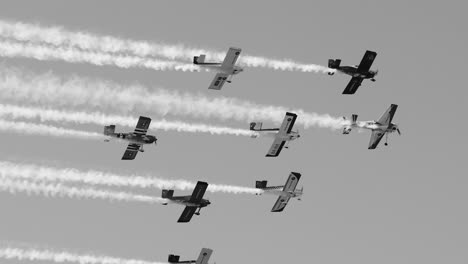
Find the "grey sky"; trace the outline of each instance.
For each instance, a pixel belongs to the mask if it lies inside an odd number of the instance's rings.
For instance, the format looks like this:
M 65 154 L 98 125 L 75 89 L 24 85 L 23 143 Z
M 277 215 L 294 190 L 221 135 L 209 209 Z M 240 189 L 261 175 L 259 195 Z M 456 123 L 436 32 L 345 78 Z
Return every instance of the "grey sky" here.
M 403 136 L 391 135 L 388 148 L 382 144 L 374 151 L 366 150 L 370 134 L 353 132 L 348 136 L 326 129 L 298 127 L 303 136 L 275 160 L 263 157 L 272 141 L 265 139 L 154 131 L 159 138 L 158 147 L 149 147 L 131 163 L 119 160 L 126 144 L 107 144 L 99 142 L 1 133 L 0 160 L 108 171 L 121 174 L 134 172 L 167 178 L 251 186 L 258 180 L 266 179 L 272 184 L 282 184 L 291 170 L 301 172 L 305 195 L 302 201 L 292 200 L 282 214 L 270 213 L 275 197 L 222 194 L 209 194 L 212 204 L 185 226 L 175 223 L 183 208 L 179 206 L 158 206 L 90 200 L 57 199 L 0 193 L 0 240 L 18 242 L 131 258 L 164 261 L 171 252 L 190 258 L 195 257 L 203 246 L 215 249 L 211 259 L 219 263 L 373 263 L 466 263 L 468 259 L 466 172 L 466 103 L 465 63 L 467 58 L 466 5 L 461 1 L 320 1 L 225 1 L 23 1 L 3 1 L 0 19 L 64 26 L 68 30 L 80 30 L 138 40 L 178 44 L 224 51 L 230 46 L 242 47 L 244 53 L 274 58 L 289 58 L 300 62 L 326 65 L 328 58 L 341 58 L 343 64 L 358 64 L 366 48 L 379 52 L 374 65 L 380 71 L 375 84 L 366 80 L 354 96 L 342 96 L 341 92 L 349 80 L 349 76 L 277 71 L 265 69 L 247 69 L 220 91 L 207 91 L 213 73 L 165 72 L 17 59 L 2 59 L 5 65 L 20 67 L 40 73 L 50 71 L 62 76 L 74 74 L 129 84 L 136 82 L 149 86 L 157 86 L 213 97 L 221 96 L 233 97 L 267 105 L 285 106 L 335 116 L 358 114 L 360 120 L 377 119 L 392 102 L 399 105 L 394 120 L 401 128 Z M 209 123 L 247 128 L 249 123 L 213 121 Z M 100 126 L 69 126 L 76 129 L 101 132 Z M 140 191 L 159 196 L 160 190 Z

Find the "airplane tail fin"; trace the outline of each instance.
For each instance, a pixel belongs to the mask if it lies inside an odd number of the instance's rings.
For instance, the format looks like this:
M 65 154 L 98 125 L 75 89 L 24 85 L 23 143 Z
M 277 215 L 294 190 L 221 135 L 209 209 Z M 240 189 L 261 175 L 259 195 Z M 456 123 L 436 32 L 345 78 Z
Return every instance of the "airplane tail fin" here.
M 328 67 L 332 69 L 335 69 L 339 67 L 341 62 L 341 60 L 340 59 L 332 60 L 334 59 L 329 59 L 328 63 Z
M 203 54 L 199 56 L 195 56 L 193 60 L 193 63 L 196 64 L 202 64 L 206 61 L 205 60 L 206 55 Z
M 105 126 L 104 129 L 104 135 L 111 135 L 115 133 L 115 127 L 117 126 L 113 125 L 109 125 L 111 126 Z
M 251 123 L 250 124 L 250 130 L 254 131 L 258 131 L 262 129 L 262 122 L 253 122 Z
M 266 188 L 267 186 L 267 181 L 265 180 L 263 181 L 256 181 L 256 188 L 263 189 L 261 188 Z
M 353 114 L 351 118 L 351 124 L 347 124 L 343 129 L 343 134 L 349 134 L 351 131 L 354 125 L 355 126 L 356 124 L 358 115 L 354 114 Z M 344 120 L 347 120 L 345 119 L 347 118 L 343 117 Z
M 180 257 L 181 256 L 177 255 L 170 254 L 168 257 L 168 262 L 171 263 L 178 263 L 180 258 Z
M 162 198 L 169 199 L 171 199 L 173 196 L 174 190 L 162 190 Z

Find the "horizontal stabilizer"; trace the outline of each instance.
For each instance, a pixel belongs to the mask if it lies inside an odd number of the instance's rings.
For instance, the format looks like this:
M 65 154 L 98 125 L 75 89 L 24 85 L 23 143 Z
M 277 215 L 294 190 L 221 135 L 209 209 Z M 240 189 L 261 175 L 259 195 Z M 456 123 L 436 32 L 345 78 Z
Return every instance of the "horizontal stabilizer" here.
M 175 190 L 162 190 L 162 198 L 169 199 L 171 199 L 173 197 L 174 191 Z
M 206 61 L 205 60 L 206 55 L 202 55 L 198 56 L 195 56 L 193 62 L 195 64 L 202 64 Z
M 256 188 L 263 189 L 261 188 L 266 188 L 267 186 L 267 181 L 265 180 L 263 181 L 256 181 Z
M 104 135 L 111 135 L 115 133 L 115 127 L 117 126 L 113 125 L 109 125 L 111 126 L 105 126 L 104 129 Z
M 261 130 L 262 128 L 262 122 L 253 122 L 251 123 L 250 124 L 250 130 L 257 131 Z
M 175 255 L 171 254 L 168 257 L 168 262 L 171 263 L 179 263 L 180 256 L 179 255 Z

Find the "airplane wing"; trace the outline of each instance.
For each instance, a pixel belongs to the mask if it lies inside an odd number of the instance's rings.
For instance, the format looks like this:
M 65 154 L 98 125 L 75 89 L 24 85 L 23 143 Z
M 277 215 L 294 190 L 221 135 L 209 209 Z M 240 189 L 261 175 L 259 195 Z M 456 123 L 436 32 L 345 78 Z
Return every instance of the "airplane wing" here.
M 186 206 L 180 217 L 179 216 L 178 222 L 185 223 L 190 221 L 192 217 L 195 213 L 197 209 L 197 207 Z
M 211 255 L 213 251 L 212 249 L 204 248 L 201 251 L 199 256 L 197 260 L 196 259 L 196 264 L 207 264 Z
M 139 150 L 140 146 L 140 145 L 132 143 L 128 144 L 127 148 L 122 158 L 122 160 L 131 160 L 135 159 L 136 156 Z
M 138 122 L 134 131 L 135 134 L 142 135 L 146 135 L 146 134 L 151 122 L 151 118 L 146 117 L 142 116 L 140 116 Z
M 373 132 L 372 130 L 371 138 L 369 144 L 368 149 L 375 149 L 381 140 L 385 133 L 385 132 L 380 131 L 378 130 L 374 130 Z
M 290 133 L 292 129 L 297 118 L 297 115 L 293 113 L 287 112 L 279 130 L 279 133 L 288 134 Z
M 357 90 L 361 84 L 363 80 L 363 78 L 357 77 L 352 77 L 350 81 L 343 92 L 343 94 L 354 94 Z
M 211 83 L 209 87 L 209 89 L 220 90 L 223 86 L 225 82 L 229 75 L 224 73 L 217 73 L 215 77 Z
M 205 193 L 208 186 L 208 183 L 199 181 L 196 186 L 189 201 L 192 202 L 200 202 L 202 199 Z
M 231 47 L 228 51 L 226 56 L 223 62 L 221 67 L 224 68 L 232 68 L 235 64 L 240 54 L 241 50 L 240 48 L 233 48 Z
M 388 125 L 390 124 L 397 109 L 398 105 L 392 104 L 391 105 L 386 111 L 378 120 L 379 121 L 376 121 L 382 125 Z
M 283 189 L 283 192 L 292 192 L 295 190 L 299 180 L 301 176 L 301 174 L 296 172 L 291 172 L 287 181 Z
M 267 157 L 277 157 L 280 153 L 286 142 L 280 139 L 276 138 L 275 139 L 266 156 Z
M 279 196 L 271 211 L 272 212 L 279 212 L 283 211 L 289 201 L 290 197 L 288 196 Z
M 374 60 L 377 54 L 376 52 L 370 51 L 366 51 L 357 69 L 357 72 L 367 72 L 369 71 Z

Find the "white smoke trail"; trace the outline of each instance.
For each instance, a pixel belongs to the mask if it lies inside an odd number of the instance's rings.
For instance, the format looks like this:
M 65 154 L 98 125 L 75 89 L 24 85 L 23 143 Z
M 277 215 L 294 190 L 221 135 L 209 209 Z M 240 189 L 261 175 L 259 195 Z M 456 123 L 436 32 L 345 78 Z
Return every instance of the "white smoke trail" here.
M 186 93 L 182 94 L 177 92 L 153 88 L 149 89 L 139 85 L 123 86 L 116 83 L 75 77 L 64 80 L 52 74 L 28 74 L 18 70 L 13 70 L 6 67 L 0 67 L 0 98 L 18 103 L 28 102 L 43 105 L 52 105 L 62 107 L 79 107 L 94 108 L 124 113 L 133 112 L 150 112 L 160 115 L 192 116 L 196 118 L 228 120 L 235 120 L 243 122 L 258 121 L 280 123 L 283 119 L 286 111 L 296 112 L 299 116 L 296 122 L 307 128 L 314 126 L 335 129 L 341 129 L 344 121 L 340 118 L 314 113 L 308 113 L 301 109 L 291 109 L 284 107 L 266 106 L 232 98 L 220 97 L 211 99 L 200 95 L 194 95 Z
M 143 58 L 135 56 L 122 55 L 106 53 L 102 53 L 91 51 L 82 51 L 76 48 L 58 47 L 52 47 L 48 46 L 2 40 L 0 40 L 0 56 L 13 58 L 18 57 L 34 59 L 43 61 L 47 60 L 62 61 L 73 63 L 88 63 L 99 66 L 108 65 L 124 68 L 129 68 L 134 67 L 151 69 L 161 71 L 167 70 L 190 71 L 195 71 L 208 70 L 201 68 L 196 65 L 169 61 L 165 61 L 148 58 Z
M 45 109 L 40 107 L 26 107 L 8 104 L 0 104 L 0 117 L 7 118 L 18 119 L 22 118 L 27 119 L 38 119 L 43 122 L 53 121 L 54 122 L 68 122 L 80 124 L 92 124 L 103 125 L 116 124 L 129 127 L 135 127 L 137 121 L 136 117 L 113 115 L 108 115 L 98 112 L 93 112 L 65 111 L 49 109 Z M 167 121 L 163 119 L 161 120 L 152 120 L 151 128 L 156 129 L 160 129 L 166 131 L 175 130 L 181 132 L 200 133 L 198 132 L 208 133 L 215 135 L 231 135 L 257 137 L 258 133 L 250 130 L 225 127 L 211 126 L 212 125 L 187 123 L 179 121 Z
M 164 264 L 160 262 L 153 262 L 141 260 L 133 259 L 125 259 L 107 256 L 102 256 L 87 254 L 82 255 L 64 251 L 58 252 L 53 251 L 49 250 L 31 249 L 25 249 L 13 247 L 2 247 L 0 250 L 0 258 L 8 260 L 14 259 L 15 260 L 41 261 L 45 261 L 57 263 L 67 263 L 92 264 Z
M 85 139 L 96 139 L 101 140 L 105 138 L 104 135 L 96 133 L 76 130 L 68 129 L 46 125 L 22 122 L 16 122 L 1 120 L 0 118 L 0 131 L 9 132 L 13 132 L 22 134 L 37 135 L 49 136 L 60 137 L 72 138 Z
M 135 55 L 144 57 L 149 56 L 154 56 L 174 60 L 182 60 L 190 63 L 195 55 L 206 54 L 209 60 L 222 61 L 227 53 L 186 47 L 183 45 L 174 45 L 158 44 L 141 41 L 134 41 L 108 36 L 100 36 L 84 32 L 72 32 L 60 27 L 44 27 L 36 24 L 2 21 L 0 19 L 0 36 L 6 38 L 35 43 L 51 45 L 57 47 L 73 47 L 85 50 L 112 53 L 131 53 Z M 278 60 L 255 56 L 246 55 L 242 55 L 239 59 L 239 65 L 250 67 L 261 67 L 279 70 L 326 73 L 336 71 L 323 66 L 312 64 L 303 64 L 295 62 L 291 60 Z
M 37 183 L 25 180 L 12 180 L 7 177 L 2 177 L 0 180 L 0 191 L 8 192 L 14 194 L 22 191 L 28 195 L 41 195 L 49 197 L 62 197 L 82 199 L 100 199 L 114 201 L 139 202 L 154 204 L 158 204 L 167 203 L 168 201 L 162 198 L 129 193 L 125 192 L 118 192 L 99 189 L 75 187 L 71 187 L 60 184 L 55 184 Z
M 151 177 L 147 177 L 136 175 L 125 176 L 109 173 L 89 170 L 85 172 L 70 168 L 60 169 L 49 167 L 26 164 L 18 164 L 0 161 L 0 177 L 3 177 L 17 180 L 20 179 L 32 181 L 58 182 L 61 183 L 81 183 L 95 186 L 102 185 L 113 187 L 126 187 L 149 188 L 167 189 L 188 190 L 193 190 L 196 184 L 185 180 L 168 180 Z M 260 189 L 236 186 L 212 184 L 210 183 L 207 190 L 212 193 L 219 192 L 238 194 L 255 194 L 262 193 Z

